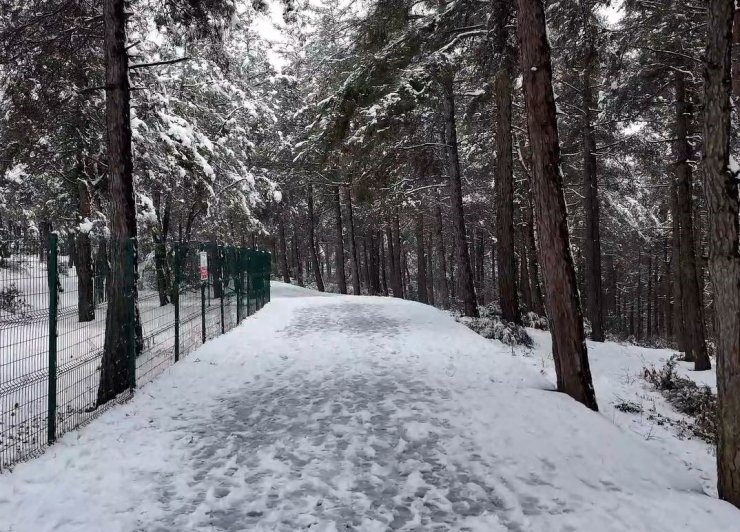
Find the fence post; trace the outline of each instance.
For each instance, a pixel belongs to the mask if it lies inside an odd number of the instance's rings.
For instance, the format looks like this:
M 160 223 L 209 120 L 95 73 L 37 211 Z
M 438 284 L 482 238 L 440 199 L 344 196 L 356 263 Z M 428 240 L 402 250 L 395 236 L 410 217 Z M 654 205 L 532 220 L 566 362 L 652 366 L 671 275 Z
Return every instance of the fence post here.
M 178 363 L 180 356 L 180 291 L 180 244 L 176 242 L 174 250 L 174 275 L 172 297 L 173 295 L 174 313 L 174 361 Z
M 234 250 L 234 269 L 235 277 L 236 299 L 237 306 L 236 310 L 237 318 L 237 325 L 241 322 L 242 318 L 241 314 L 242 294 L 242 284 L 243 280 L 242 263 L 242 248 L 236 247 Z
M 251 293 L 252 289 L 252 274 L 251 270 L 252 260 L 252 255 L 251 250 L 247 250 L 246 253 L 245 267 L 246 275 L 246 284 L 247 306 L 247 316 L 250 316 L 251 307 L 250 298 Z
M 266 284 L 267 302 L 269 303 L 271 300 L 271 280 L 270 278 L 272 270 L 272 255 L 268 251 L 268 258 L 269 256 L 268 265 L 268 269 L 266 275 Z
M 206 283 L 209 281 L 203 280 L 201 282 L 201 319 L 202 339 L 202 343 L 206 343 L 206 318 L 205 314 L 206 310 L 206 295 L 205 297 Z M 210 270 L 207 275 L 210 279 Z M 203 246 L 201 245 L 200 249 L 202 250 Z
M 215 248 L 215 253 L 218 257 L 217 264 L 219 271 L 218 281 L 219 285 L 220 303 L 221 334 L 225 333 L 224 299 L 224 293 L 226 289 L 224 265 L 225 256 L 224 249 L 221 245 Z
M 129 388 L 133 391 L 136 387 L 136 365 L 137 345 L 136 322 L 136 239 L 131 237 L 127 243 L 126 249 L 127 261 L 127 265 L 126 269 L 128 298 L 127 298 L 129 322 L 127 330 L 129 336 L 128 341 L 129 351 L 128 355 L 129 369 Z
M 47 274 L 49 294 L 48 352 L 48 379 L 47 402 L 47 441 L 49 445 L 54 444 L 56 437 L 57 386 L 57 326 L 58 304 L 58 271 L 57 267 L 58 257 L 58 235 L 51 232 L 48 236 L 47 263 Z
M 271 268 L 271 258 L 269 252 L 265 251 L 263 277 L 263 287 L 264 301 L 263 306 L 269 302 L 269 280 Z

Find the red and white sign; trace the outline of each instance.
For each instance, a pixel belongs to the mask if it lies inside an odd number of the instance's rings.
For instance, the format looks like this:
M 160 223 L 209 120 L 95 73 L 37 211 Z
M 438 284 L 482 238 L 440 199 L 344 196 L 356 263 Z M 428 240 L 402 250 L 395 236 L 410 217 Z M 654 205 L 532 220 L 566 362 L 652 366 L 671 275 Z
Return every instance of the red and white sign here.
M 208 259 L 207 252 L 200 252 L 200 281 L 208 281 Z

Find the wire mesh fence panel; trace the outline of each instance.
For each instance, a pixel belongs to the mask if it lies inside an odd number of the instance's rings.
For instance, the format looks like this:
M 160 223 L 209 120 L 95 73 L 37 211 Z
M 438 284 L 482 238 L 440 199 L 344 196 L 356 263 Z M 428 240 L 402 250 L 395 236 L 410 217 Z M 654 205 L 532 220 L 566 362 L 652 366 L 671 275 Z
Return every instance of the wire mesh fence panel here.
M 57 287 L 58 296 L 56 358 L 56 407 L 54 434 L 50 435 L 52 439 L 84 422 L 95 414 L 96 398 L 107 316 L 108 246 L 105 241 L 94 247 L 88 236 L 59 238 L 58 248 Z M 93 249 L 103 256 L 94 258 Z
M 98 239 L 80 233 L 62 237 L 52 234 L 47 241 L 0 241 L 0 470 L 40 452 L 58 436 L 89 421 L 112 405 L 130 397 L 133 386 L 145 384 L 208 340 L 230 330 L 264 304 L 269 288 L 269 254 L 253 250 L 197 243 L 169 245 L 153 242 L 136 245 L 133 240 L 122 242 Z M 106 393 L 111 370 L 119 384 L 112 400 Z
M 48 308 L 49 292 L 48 287 L 47 250 L 43 242 L 35 241 L 0 241 L 0 469 L 31 454 L 45 445 L 47 424 L 48 338 Z
M 180 357 L 185 356 L 199 347 L 204 341 L 202 325 L 202 303 L 205 299 L 205 293 L 201 294 L 202 284 L 200 280 L 200 250 L 198 245 L 182 245 L 180 254 L 181 260 L 179 286 L 179 325 Z
M 136 380 L 139 385 L 150 381 L 174 362 L 175 346 L 174 340 L 175 320 L 174 298 L 172 292 L 172 269 L 174 257 L 174 248 L 157 243 L 149 247 L 140 248 L 138 255 L 138 305 L 142 331 L 142 348 L 137 357 L 136 370 Z

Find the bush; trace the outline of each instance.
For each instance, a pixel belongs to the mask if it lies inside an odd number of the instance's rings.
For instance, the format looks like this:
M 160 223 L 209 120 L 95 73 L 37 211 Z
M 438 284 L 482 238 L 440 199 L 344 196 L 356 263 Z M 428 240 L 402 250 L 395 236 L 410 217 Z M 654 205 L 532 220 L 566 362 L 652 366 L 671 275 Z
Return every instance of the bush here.
M 16 316 L 24 317 L 30 307 L 22 296 L 22 293 L 14 283 L 0 289 L 0 311 Z
M 668 402 L 679 412 L 693 418 L 688 427 L 690 433 L 711 444 L 716 443 L 717 431 L 717 397 L 708 386 L 702 386 L 687 378 L 678 375 L 676 371 L 678 356 L 673 355 L 662 368 L 658 369 L 654 367 L 643 368 L 643 378 L 665 397 Z
M 472 330 L 485 338 L 498 340 L 508 345 L 523 345 L 527 347 L 532 347 L 533 343 L 531 338 L 527 333 L 524 327 L 502 320 L 500 316 L 500 311 L 496 305 L 487 305 L 479 309 L 480 318 L 472 318 L 459 316 L 455 319 L 468 327 Z
M 535 313 L 530 311 L 523 315 L 522 320 L 524 326 L 540 330 L 547 331 L 549 330 L 549 322 L 545 316 L 540 316 Z

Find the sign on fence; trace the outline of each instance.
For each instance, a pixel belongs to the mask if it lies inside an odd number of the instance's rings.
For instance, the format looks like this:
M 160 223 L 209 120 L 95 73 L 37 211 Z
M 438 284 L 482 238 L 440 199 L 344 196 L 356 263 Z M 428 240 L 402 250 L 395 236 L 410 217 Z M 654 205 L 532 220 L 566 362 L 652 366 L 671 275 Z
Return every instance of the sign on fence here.
M 200 257 L 200 281 L 208 281 L 208 259 L 207 252 L 204 251 L 199 253 Z

